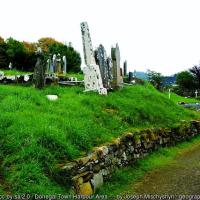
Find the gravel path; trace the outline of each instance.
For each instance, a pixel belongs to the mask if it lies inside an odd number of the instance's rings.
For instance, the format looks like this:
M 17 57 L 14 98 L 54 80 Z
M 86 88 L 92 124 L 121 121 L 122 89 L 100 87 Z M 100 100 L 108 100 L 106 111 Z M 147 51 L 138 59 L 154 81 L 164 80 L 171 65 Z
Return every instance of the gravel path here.
M 200 145 L 193 149 L 183 153 L 177 157 L 174 161 L 174 163 L 168 166 L 164 167 L 160 169 L 154 170 L 148 173 L 141 182 L 139 182 L 133 185 L 133 191 L 137 194 L 152 194 L 156 195 L 156 194 L 160 195 L 167 194 L 190 195 L 200 195 Z

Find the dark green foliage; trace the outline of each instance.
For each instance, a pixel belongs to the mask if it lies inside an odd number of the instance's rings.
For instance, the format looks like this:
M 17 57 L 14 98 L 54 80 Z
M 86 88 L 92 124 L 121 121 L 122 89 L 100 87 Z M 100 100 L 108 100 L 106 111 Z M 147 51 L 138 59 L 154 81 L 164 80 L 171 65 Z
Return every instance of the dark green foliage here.
M 4 68 L 8 67 L 9 63 L 8 58 L 6 52 L 7 47 L 5 42 L 1 42 L 3 43 L 0 42 L 0 66 L 3 68 Z
M 186 96 L 193 96 L 194 94 L 195 89 L 199 87 L 198 86 L 196 79 L 191 73 L 187 71 L 183 71 L 183 72 L 178 73 L 176 79 L 176 84 L 179 86 L 176 88 L 176 92 L 181 95 Z
M 23 43 L 13 39 L 14 38 L 10 38 L 6 40 L 6 44 L 7 48 L 6 52 L 9 62 L 12 62 L 13 66 L 17 67 L 15 68 L 18 69 L 23 70 L 23 66 L 25 66 L 26 62 L 25 64 L 26 56 L 26 50 L 23 44 Z
M 198 66 L 194 66 L 194 67 L 190 69 L 190 71 L 195 77 L 198 83 L 198 87 L 200 90 L 200 65 Z
M 79 53 L 75 51 L 73 47 L 65 45 L 61 43 L 56 43 L 58 44 L 53 44 L 49 45 L 49 51 L 48 53 L 52 54 L 51 55 L 59 53 L 63 56 L 65 55 L 67 59 L 67 71 L 70 72 L 76 72 L 76 73 L 81 71 L 80 67 L 81 63 L 81 58 Z
M 154 71 L 148 70 L 147 72 L 148 80 L 156 89 L 161 90 L 163 82 L 163 78 L 161 74 L 161 73 L 156 72 Z
M 37 59 L 35 54 L 36 46 L 37 45 L 39 44 L 44 50 L 45 55 L 44 56 L 45 60 L 47 60 L 48 59 L 50 54 L 56 54 L 60 53 L 63 57 L 65 55 L 67 59 L 67 70 L 71 72 L 80 72 L 81 60 L 80 54 L 71 46 L 70 45 L 68 46 L 55 40 L 51 38 L 42 38 L 37 42 L 39 43 L 33 43 L 21 42 L 16 40 L 12 38 L 8 38 L 5 42 L 1 37 L 0 40 L 0 68 L 8 69 L 8 66 L 10 62 L 12 63 L 14 68 L 18 70 L 25 71 L 33 71 L 35 66 L 36 60 Z

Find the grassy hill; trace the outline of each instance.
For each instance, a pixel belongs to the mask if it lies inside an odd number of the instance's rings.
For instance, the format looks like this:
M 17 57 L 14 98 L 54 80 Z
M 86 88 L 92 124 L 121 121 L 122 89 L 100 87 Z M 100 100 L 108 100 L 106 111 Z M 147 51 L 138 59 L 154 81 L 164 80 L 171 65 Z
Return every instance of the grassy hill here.
M 167 94 L 160 93 L 151 86 L 147 84 L 143 86 L 128 86 L 119 91 L 111 93 L 107 96 L 100 96 L 95 93 L 83 93 L 83 87 L 62 87 L 54 86 L 48 87 L 43 90 L 38 90 L 31 87 L 13 86 L 0 85 L 0 143 L 1 147 L 0 152 L 0 184 L 1 188 L 0 193 L 10 193 L 14 194 L 23 193 L 28 193 L 53 194 L 57 193 L 66 194 L 67 190 L 66 186 L 59 183 L 54 174 L 54 166 L 64 160 L 71 160 L 80 156 L 91 150 L 93 147 L 112 140 L 125 132 L 146 127 L 166 127 L 173 126 L 181 120 L 188 120 L 200 117 L 196 112 L 190 111 L 176 105 L 176 100 L 180 98 L 169 100 Z M 47 101 L 46 94 L 56 94 L 60 98 L 54 102 Z

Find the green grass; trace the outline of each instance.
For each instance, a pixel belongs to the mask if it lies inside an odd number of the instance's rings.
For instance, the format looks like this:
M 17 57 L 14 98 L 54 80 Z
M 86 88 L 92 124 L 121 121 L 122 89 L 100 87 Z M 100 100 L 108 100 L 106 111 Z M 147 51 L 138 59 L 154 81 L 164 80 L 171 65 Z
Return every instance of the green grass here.
M 176 103 L 181 102 L 190 103 L 194 103 L 199 102 L 199 99 L 193 98 L 188 98 L 182 97 L 174 93 L 171 93 L 171 98 L 170 99 Z M 168 97 L 168 93 L 166 93 L 167 98 Z
M 66 74 L 67 77 L 75 77 L 79 80 L 83 80 L 84 78 L 83 74 L 81 73 L 70 73 L 72 72 Z
M 200 136 L 199 136 L 195 138 L 188 142 L 184 142 L 179 144 L 175 147 L 162 148 L 156 152 L 151 153 L 151 154 L 143 159 L 140 160 L 133 166 L 128 167 L 124 169 L 119 169 L 115 171 L 111 179 L 102 186 L 98 192 L 99 194 L 103 194 L 108 196 L 109 199 L 113 199 L 111 198 L 116 196 L 121 194 L 121 195 L 129 193 L 134 194 L 133 188 L 133 184 L 136 183 L 144 177 L 147 172 L 163 167 L 164 167 L 174 162 L 174 159 L 180 154 L 200 144 Z
M 27 72 L 21 71 L 14 69 L 10 70 L 0 69 L 0 71 L 3 71 L 5 75 L 20 75 L 27 74 L 31 74 L 34 72 Z
M 168 99 L 165 94 L 160 93 L 152 87 L 148 85 L 142 86 L 130 86 L 118 91 L 111 93 L 107 96 L 100 96 L 95 93 L 83 93 L 83 87 L 63 87 L 55 86 L 47 87 L 43 90 L 38 90 L 32 87 L 12 86 L 0 85 L 0 142 L 1 146 L 0 155 L 1 166 L 0 171 L 3 177 L 3 185 L 2 187 L 5 192 L 34 194 L 32 193 L 50 194 L 59 193 L 63 194 L 68 192 L 67 186 L 60 183 L 56 178 L 54 172 L 55 165 L 66 160 L 71 160 L 83 155 L 94 147 L 106 142 L 111 141 L 125 132 L 135 129 L 139 129 L 148 127 L 168 127 L 173 125 L 184 119 L 187 120 L 195 118 L 199 118 L 199 114 L 185 109 L 176 105 L 173 101 Z M 60 98 L 54 102 L 48 101 L 44 95 L 55 94 Z

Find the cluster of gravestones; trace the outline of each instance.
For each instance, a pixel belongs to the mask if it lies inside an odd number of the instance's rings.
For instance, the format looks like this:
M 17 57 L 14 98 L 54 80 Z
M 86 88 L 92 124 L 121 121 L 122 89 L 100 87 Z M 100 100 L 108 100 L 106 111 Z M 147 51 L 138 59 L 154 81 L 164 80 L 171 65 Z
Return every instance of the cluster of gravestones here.
M 67 63 L 66 56 L 63 56 L 61 60 L 61 56 L 58 52 L 57 56 L 56 54 L 52 55 L 50 55 L 48 61 L 47 59 L 46 73 L 50 73 L 50 74 L 54 73 L 61 74 L 66 74 L 67 72 Z
M 107 55 L 104 46 L 101 44 L 94 52 L 93 49 L 92 43 L 91 39 L 87 22 L 83 22 L 82 24 L 81 22 L 81 28 L 83 45 L 84 57 L 86 66 L 83 68 L 84 76 L 85 87 L 85 91 L 98 91 L 100 95 L 101 94 L 107 94 L 107 90 L 115 89 L 119 88 L 123 86 L 123 76 L 127 74 L 127 63 L 125 60 L 124 65 L 124 69 L 123 71 L 120 67 L 120 52 L 118 44 L 116 44 L 116 46 L 111 48 L 111 57 L 107 57 Z
M 34 83 L 35 87 L 40 89 L 44 87 L 46 83 L 50 83 L 55 82 L 59 83 L 59 81 L 68 81 L 70 82 L 71 80 L 64 76 L 61 76 L 59 75 L 66 74 L 67 70 L 67 63 L 66 56 L 63 56 L 61 60 L 61 58 L 60 54 L 58 54 L 50 55 L 48 61 L 47 59 L 47 63 L 45 60 L 46 65 L 46 69 L 44 63 L 44 55 L 41 48 L 39 47 L 38 46 L 36 53 L 37 57 L 37 61 L 35 67 L 33 78 Z M 76 82 L 76 80 L 73 80 L 73 82 Z

